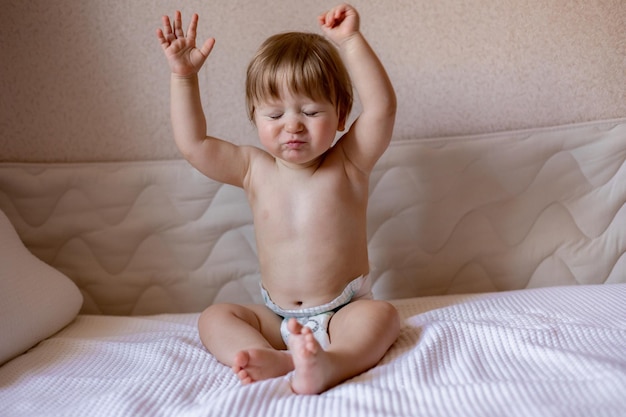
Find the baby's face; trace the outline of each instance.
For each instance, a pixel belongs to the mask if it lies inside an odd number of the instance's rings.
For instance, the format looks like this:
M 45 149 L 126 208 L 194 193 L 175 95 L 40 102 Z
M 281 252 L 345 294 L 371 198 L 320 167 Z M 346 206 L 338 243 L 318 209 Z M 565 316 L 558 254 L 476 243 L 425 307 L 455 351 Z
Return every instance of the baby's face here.
M 286 93 L 279 99 L 269 99 L 258 104 L 255 109 L 254 118 L 260 141 L 269 153 L 289 164 L 300 166 L 306 166 L 315 163 L 331 146 L 334 140 L 336 132 L 341 128 L 336 108 L 333 104 L 327 101 L 314 100 L 306 95 Z

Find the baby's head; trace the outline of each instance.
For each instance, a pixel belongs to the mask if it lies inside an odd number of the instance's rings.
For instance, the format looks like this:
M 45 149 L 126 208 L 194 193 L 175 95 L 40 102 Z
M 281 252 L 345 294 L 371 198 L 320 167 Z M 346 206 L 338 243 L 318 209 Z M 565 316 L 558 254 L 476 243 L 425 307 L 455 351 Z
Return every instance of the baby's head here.
M 270 99 L 281 99 L 282 89 L 286 86 L 291 94 L 302 94 L 316 101 L 329 101 L 336 108 L 341 128 L 345 123 L 352 106 L 353 98 L 352 87 L 349 75 L 337 50 L 330 42 L 320 35 L 311 33 L 289 32 L 275 35 L 267 39 L 261 46 L 247 68 L 246 97 L 249 119 L 254 121 L 255 109 L 258 104 Z

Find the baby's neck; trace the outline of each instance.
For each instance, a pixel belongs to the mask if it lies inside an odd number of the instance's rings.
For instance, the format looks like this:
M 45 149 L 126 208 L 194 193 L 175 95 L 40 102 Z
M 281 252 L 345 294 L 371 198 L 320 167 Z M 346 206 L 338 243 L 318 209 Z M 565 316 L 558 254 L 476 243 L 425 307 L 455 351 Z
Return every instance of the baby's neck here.
M 315 172 L 321 165 L 324 159 L 325 155 L 321 155 L 321 156 L 317 158 L 307 162 L 301 163 L 293 163 L 279 158 L 275 158 L 277 165 L 282 168 L 286 168 L 293 171 L 308 171 Z

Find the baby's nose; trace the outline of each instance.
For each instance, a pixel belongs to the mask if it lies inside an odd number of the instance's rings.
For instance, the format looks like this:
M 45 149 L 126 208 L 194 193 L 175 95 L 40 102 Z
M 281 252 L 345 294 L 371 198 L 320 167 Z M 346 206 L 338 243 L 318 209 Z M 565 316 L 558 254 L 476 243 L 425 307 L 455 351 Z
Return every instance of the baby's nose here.
M 298 117 L 291 117 L 286 121 L 285 126 L 285 128 L 287 132 L 292 133 L 296 133 L 300 132 L 304 129 L 304 125 L 303 124 Z

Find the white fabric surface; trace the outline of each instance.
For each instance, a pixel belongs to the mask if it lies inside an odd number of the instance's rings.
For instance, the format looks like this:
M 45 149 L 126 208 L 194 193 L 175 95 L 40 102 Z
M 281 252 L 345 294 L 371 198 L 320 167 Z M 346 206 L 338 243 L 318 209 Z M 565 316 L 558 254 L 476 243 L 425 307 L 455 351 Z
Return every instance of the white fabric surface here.
M 58 271 L 42 262 L 26 249 L 5 214 L 0 209 L 0 364 L 22 353 L 40 341 L 52 335 L 71 322 L 78 313 L 82 304 L 82 298 L 79 290 L 71 280 Z
M 368 236 L 374 295 L 387 299 L 452 293 L 487 292 L 545 286 L 626 282 L 626 119 L 482 135 L 394 141 L 372 172 L 368 217 Z M 123 315 L 199 312 L 213 302 L 262 302 L 258 286 L 259 276 L 251 214 L 243 190 L 210 181 L 183 161 L 65 164 L 0 164 L 0 208 L 6 212 L 26 244 L 35 255 L 72 278 L 82 290 L 85 301 L 82 313 Z
M 444 296 L 395 301 L 404 321 L 400 337 L 377 367 L 319 396 L 297 396 L 290 392 L 287 376 L 242 387 L 228 368 L 221 365 L 204 350 L 198 339 L 195 314 L 136 317 L 79 316 L 75 323 L 30 351 L 0 368 L 0 413 L 3 417 L 34 416 L 270 416 L 275 417 L 346 416 L 569 416 L 624 416 L 626 404 L 626 284 L 559 287 L 477 295 Z

